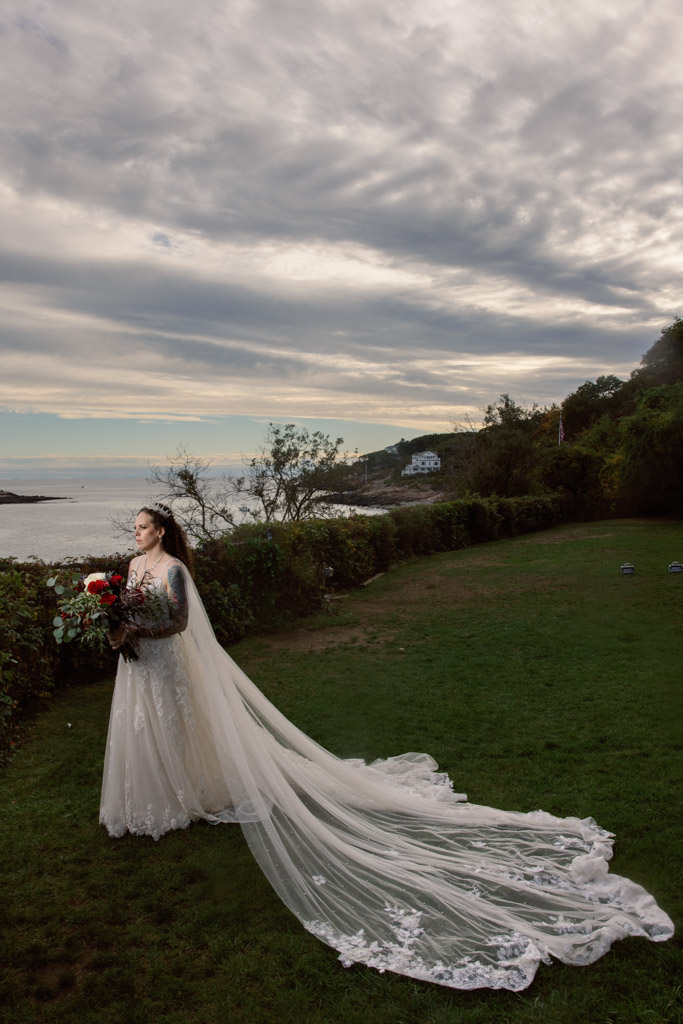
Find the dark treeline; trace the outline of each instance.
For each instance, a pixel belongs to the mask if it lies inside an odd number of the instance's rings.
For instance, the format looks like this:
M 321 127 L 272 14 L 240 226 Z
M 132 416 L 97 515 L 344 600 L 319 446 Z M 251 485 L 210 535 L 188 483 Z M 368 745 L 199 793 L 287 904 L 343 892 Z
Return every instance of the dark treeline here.
M 436 434 L 398 443 L 398 457 L 379 452 L 366 456 L 370 468 L 380 472 L 394 467 L 397 474 L 413 452 L 426 447 L 437 451 L 443 461 L 439 482 L 448 498 L 463 498 L 471 495 L 507 497 L 559 492 L 565 496 L 569 513 L 574 518 L 629 514 L 680 515 L 683 504 L 683 322 L 677 317 L 644 356 L 627 381 L 610 374 L 584 383 L 558 406 L 528 408 L 516 403 L 507 393 L 487 408 L 481 430 L 466 424 L 447 434 Z M 560 415 L 565 437 L 559 444 Z

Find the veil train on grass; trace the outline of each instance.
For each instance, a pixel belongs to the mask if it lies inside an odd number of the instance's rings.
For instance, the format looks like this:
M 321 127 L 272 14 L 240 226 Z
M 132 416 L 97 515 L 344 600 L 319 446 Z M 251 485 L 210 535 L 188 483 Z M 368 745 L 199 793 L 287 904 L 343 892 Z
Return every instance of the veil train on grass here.
M 372 763 L 337 758 L 295 727 L 266 698 L 219 645 L 189 573 L 183 569 L 189 601 L 188 629 L 164 642 L 166 664 L 122 663 L 118 668 L 135 684 L 137 672 L 149 673 L 140 688 L 148 697 L 159 776 L 149 780 L 136 762 L 135 747 L 113 742 L 123 714 L 136 715 L 134 704 L 113 704 L 105 762 L 101 819 L 113 836 L 130 830 L 156 836 L 201 818 L 215 823 L 238 822 L 259 865 L 282 900 L 310 932 L 338 951 L 345 967 L 358 963 L 461 989 L 485 987 L 519 990 L 530 985 L 540 961 L 587 965 L 603 955 L 614 941 L 633 935 L 662 942 L 673 934 L 673 923 L 641 886 L 607 871 L 613 837 L 591 819 L 559 818 L 543 812 L 519 813 L 470 804 L 426 753 L 408 753 Z M 164 705 L 157 680 L 171 672 L 175 695 L 172 707 Z M 130 805 L 130 792 L 135 792 L 139 807 Z

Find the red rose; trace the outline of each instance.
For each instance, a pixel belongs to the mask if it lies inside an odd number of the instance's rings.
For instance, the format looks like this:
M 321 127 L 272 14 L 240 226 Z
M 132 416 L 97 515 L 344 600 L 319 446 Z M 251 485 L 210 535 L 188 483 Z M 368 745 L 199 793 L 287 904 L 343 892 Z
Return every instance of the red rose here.
M 104 594 L 101 596 L 99 601 L 100 605 L 111 605 L 115 603 L 117 599 L 115 595 L 111 593 L 107 594 Z
M 124 578 L 118 574 L 113 574 L 110 578 L 110 583 L 120 587 L 120 585 L 124 582 Z
M 89 583 L 87 587 L 88 592 L 92 594 L 100 594 L 109 587 L 108 583 L 104 580 L 94 580 Z

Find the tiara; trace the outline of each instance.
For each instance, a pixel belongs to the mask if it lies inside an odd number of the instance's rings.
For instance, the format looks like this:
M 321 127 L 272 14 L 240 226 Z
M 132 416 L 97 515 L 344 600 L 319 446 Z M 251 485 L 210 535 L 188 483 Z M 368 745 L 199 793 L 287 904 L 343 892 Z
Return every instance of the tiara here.
M 173 515 L 172 511 L 170 507 L 164 504 L 159 502 L 155 502 L 153 507 L 158 511 L 165 517 L 173 520 Z

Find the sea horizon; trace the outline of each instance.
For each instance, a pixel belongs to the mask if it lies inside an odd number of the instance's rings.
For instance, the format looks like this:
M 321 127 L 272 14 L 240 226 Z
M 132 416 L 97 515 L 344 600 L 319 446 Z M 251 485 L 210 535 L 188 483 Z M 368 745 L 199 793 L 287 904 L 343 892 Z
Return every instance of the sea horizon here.
M 161 489 L 142 476 L 66 477 L 0 478 L 0 489 L 25 496 L 38 495 L 56 499 L 44 502 L 0 505 L 0 558 L 14 557 L 21 561 L 36 558 L 51 563 L 66 559 L 129 553 L 133 555 L 137 551 L 132 534 L 134 518 L 139 508 L 161 498 Z M 349 506 L 340 506 L 340 510 L 372 515 L 382 513 L 382 509 L 356 509 Z M 129 532 L 123 531 L 113 523 L 114 519 L 131 523 Z M 244 498 L 235 500 L 235 508 L 245 504 Z
M 34 557 L 49 562 L 67 558 L 80 558 L 91 555 L 99 556 L 136 550 L 131 533 L 127 535 L 113 525 L 112 518 L 132 518 L 141 505 L 158 498 L 159 491 L 143 477 L 97 477 L 83 476 L 14 478 L 0 477 L 0 489 L 21 495 L 39 495 L 56 499 L 37 503 L 0 505 L 0 557 L 16 557 L 21 561 Z

